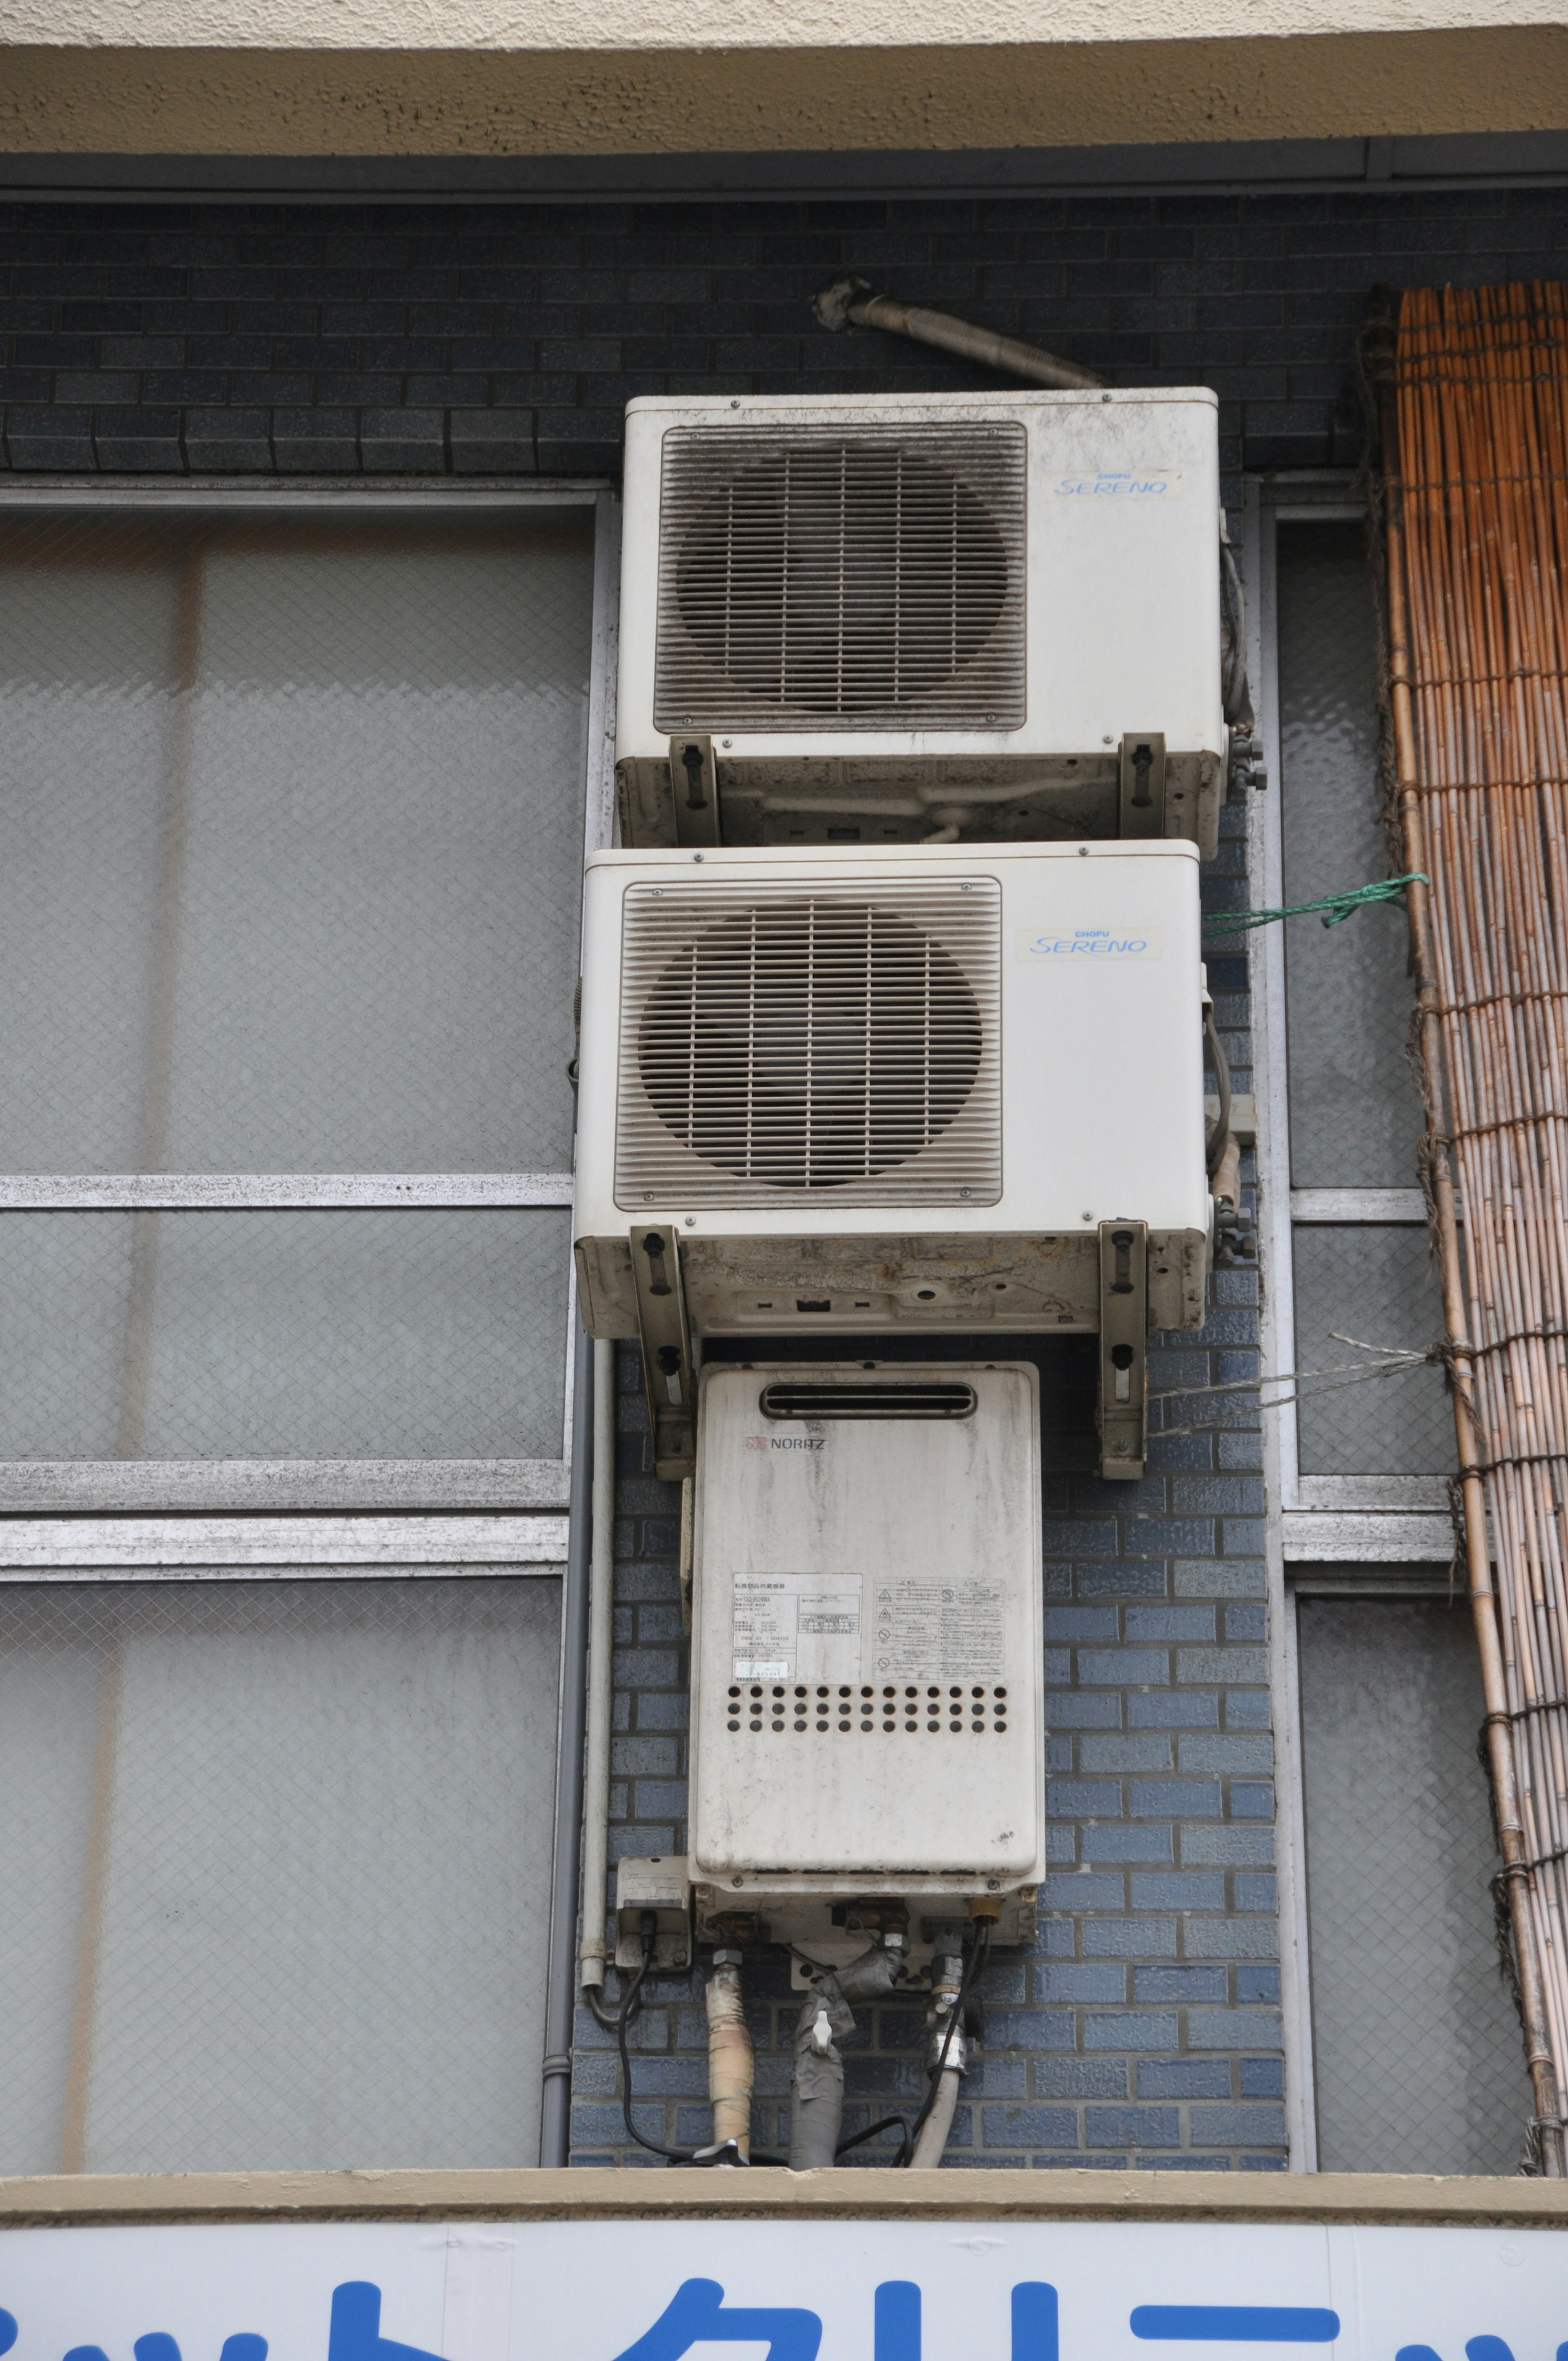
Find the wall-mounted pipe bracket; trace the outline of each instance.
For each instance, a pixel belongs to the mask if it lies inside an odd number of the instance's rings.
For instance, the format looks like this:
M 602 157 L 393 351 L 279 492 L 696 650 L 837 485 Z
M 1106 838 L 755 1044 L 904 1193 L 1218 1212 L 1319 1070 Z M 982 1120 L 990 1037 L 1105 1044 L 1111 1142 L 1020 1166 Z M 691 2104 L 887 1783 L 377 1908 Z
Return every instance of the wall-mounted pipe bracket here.
M 696 1441 L 696 1372 L 682 1278 L 678 1235 L 671 1225 L 639 1225 L 630 1234 L 631 1258 L 636 1288 L 644 1379 L 656 1474 L 661 1480 L 682 1481 L 695 1474 Z
M 1140 1221 L 1109 1221 L 1100 1224 L 1100 1363 L 1099 1419 L 1102 1477 L 1134 1481 L 1144 1476 L 1146 1444 L 1147 1225 Z

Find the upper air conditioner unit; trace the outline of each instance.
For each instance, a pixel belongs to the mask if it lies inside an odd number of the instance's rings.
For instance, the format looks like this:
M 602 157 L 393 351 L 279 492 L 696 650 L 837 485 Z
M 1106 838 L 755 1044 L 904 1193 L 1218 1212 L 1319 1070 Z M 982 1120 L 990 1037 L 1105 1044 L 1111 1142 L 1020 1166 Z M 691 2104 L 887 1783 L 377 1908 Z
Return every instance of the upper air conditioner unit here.
M 644 398 L 628 408 L 617 743 L 622 840 L 632 846 L 914 842 L 935 835 L 984 841 L 1115 836 L 1189 837 L 1212 853 L 1230 741 L 1222 708 L 1217 398 L 1205 388 L 857 398 Z
M 576 1235 L 584 1321 L 595 1336 L 649 1335 L 649 1318 L 680 1307 L 694 1334 L 1107 1330 L 1106 1290 L 1146 1309 L 1146 1326 L 1180 1330 L 1202 1323 L 1211 1204 L 1206 1175 L 1198 853 L 1189 842 L 933 846 L 839 853 L 608 851 L 590 859 L 586 896 Z

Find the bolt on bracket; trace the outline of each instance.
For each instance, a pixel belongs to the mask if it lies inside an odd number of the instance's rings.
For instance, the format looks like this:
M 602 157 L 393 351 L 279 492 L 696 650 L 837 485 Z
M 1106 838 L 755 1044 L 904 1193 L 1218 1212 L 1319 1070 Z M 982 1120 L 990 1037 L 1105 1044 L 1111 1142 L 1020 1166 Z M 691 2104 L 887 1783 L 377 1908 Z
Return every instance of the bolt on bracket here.
M 1128 732 L 1121 741 L 1119 834 L 1122 839 L 1161 838 L 1165 831 L 1166 773 L 1166 741 L 1162 732 Z
M 1144 1475 L 1146 1448 L 1147 1225 L 1144 1223 L 1107 1221 L 1100 1224 L 1100 1354 L 1099 1421 L 1102 1477 L 1136 1481 Z

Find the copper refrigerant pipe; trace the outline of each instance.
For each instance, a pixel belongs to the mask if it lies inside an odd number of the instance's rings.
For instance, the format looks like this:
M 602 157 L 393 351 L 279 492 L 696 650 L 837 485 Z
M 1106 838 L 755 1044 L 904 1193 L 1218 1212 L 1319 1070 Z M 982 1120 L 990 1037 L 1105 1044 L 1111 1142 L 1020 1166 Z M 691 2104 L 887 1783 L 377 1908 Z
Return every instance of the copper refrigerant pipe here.
M 1469 1584 L 1486 1705 L 1486 1732 L 1532 2092 L 1539 2168 L 1551 2178 L 1564 2173 L 1561 2094 L 1568 2085 L 1568 313 L 1563 286 L 1406 291 L 1395 330 L 1389 299 L 1368 343 L 1381 428 L 1387 571 L 1387 686 L 1400 864 L 1431 879 L 1407 890 L 1427 1133 L 1424 1154 L 1442 1278 Z

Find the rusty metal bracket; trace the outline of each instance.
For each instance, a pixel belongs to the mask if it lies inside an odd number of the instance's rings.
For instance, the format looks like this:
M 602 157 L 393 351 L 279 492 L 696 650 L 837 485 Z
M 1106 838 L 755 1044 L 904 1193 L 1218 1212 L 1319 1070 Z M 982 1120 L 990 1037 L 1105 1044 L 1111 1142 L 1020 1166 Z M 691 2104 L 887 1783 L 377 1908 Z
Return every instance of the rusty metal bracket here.
M 673 1227 L 650 1225 L 635 1228 L 630 1235 L 631 1257 L 636 1288 L 645 1387 L 657 1476 L 663 1480 L 685 1480 L 696 1472 L 696 1382 L 692 1345 L 685 1302 L 678 1235 Z
M 1135 1481 L 1145 1473 L 1146 1436 L 1147 1227 L 1143 1222 L 1107 1222 L 1100 1224 L 1100 1358 L 1099 1420 L 1102 1477 Z
M 1119 834 L 1122 839 L 1161 838 L 1165 829 L 1166 773 L 1166 741 L 1162 732 L 1128 732 L 1121 739 Z
M 670 786 L 674 814 L 676 843 L 681 847 L 715 847 L 721 841 L 716 760 L 711 735 L 695 734 L 674 737 L 670 741 Z

